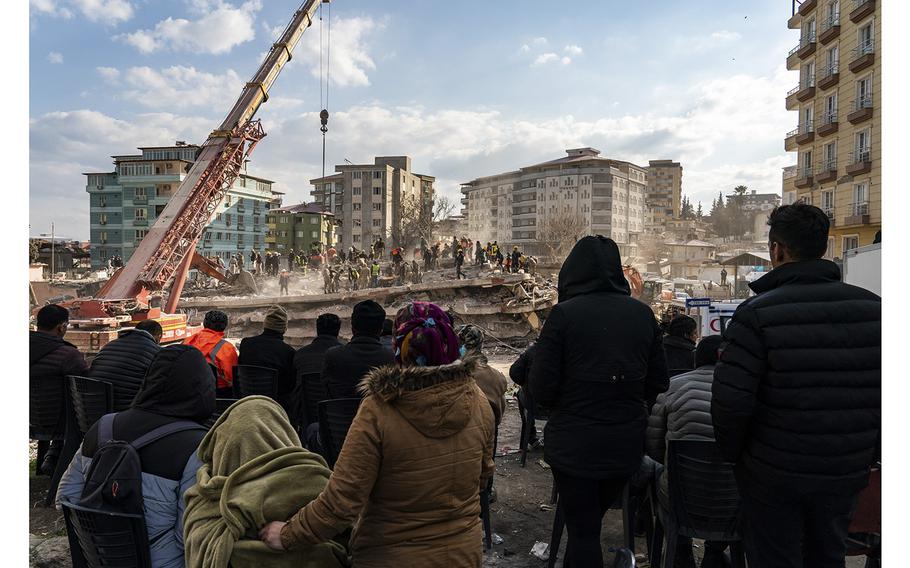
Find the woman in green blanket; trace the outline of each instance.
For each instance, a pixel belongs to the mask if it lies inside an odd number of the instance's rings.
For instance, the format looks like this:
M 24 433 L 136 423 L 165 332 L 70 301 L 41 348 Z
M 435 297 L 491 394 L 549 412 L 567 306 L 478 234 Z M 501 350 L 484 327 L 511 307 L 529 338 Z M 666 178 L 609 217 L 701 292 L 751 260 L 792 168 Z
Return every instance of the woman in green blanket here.
M 241 399 L 225 411 L 201 442 L 198 453 L 203 465 L 197 472 L 197 482 L 185 495 L 187 504 L 184 519 L 185 558 L 187 568 L 250 568 L 273 567 L 336 568 L 350 565 L 347 549 L 334 540 L 288 552 L 277 552 L 267 547 L 258 537 L 259 530 L 270 521 L 286 520 L 302 505 L 315 499 L 327 484 L 331 473 L 322 457 L 303 448 L 282 407 L 271 399 L 259 395 Z

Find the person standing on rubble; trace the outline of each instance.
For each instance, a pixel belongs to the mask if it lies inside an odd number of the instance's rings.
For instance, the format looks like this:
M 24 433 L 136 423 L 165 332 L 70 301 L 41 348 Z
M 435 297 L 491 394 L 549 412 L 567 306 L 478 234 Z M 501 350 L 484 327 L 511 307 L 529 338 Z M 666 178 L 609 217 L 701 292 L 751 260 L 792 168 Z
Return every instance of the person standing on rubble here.
M 466 278 L 462 272 L 462 267 L 464 263 L 464 251 L 460 246 L 456 253 L 455 257 L 456 279 Z
M 379 281 L 381 270 L 378 260 L 374 259 L 370 267 L 370 277 L 371 275 L 370 286 L 371 288 L 375 288 L 379 287 Z
M 748 286 L 757 294 L 739 305 L 723 334 L 724 341 L 712 384 L 711 414 L 719 453 L 735 465 L 736 479 L 740 490 L 744 547 L 750 567 L 781 566 L 843 567 L 849 524 L 860 492 L 868 485 L 871 466 L 881 458 L 881 297 L 867 290 L 844 283 L 836 263 L 825 259 L 830 227 L 828 216 L 816 206 L 800 203 L 776 207 L 768 218 L 771 271 Z
M 289 282 L 290 278 L 290 272 L 287 270 L 281 270 L 279 277 L 280 295 L 284 296 L 289 294 L 288 289 Z
M 519 250 L 518 246 L 514 246 L 511 255 L 511 262 L 512 272 L 517 273 L 519 272 L 521 254 Z
M 649 405 L 669 387 L 661 333 L 650 307 L 630 297 L 630 285 L 623 274 L 619 248 L 613 240 L 599 235 L 585 237 L 577 242 L 561 268 L 558 279 L 558 299 L 543 327 L 535 352 L 530 377 L 530 385 L 535 404 L 552 409 L 545 431 L 544 459 L 551 467 L 565 516 L 572 567 L 604 566 L 600 535 L 603 515 L 616 500 L 631 476 L 639 470 L 643 458 Z

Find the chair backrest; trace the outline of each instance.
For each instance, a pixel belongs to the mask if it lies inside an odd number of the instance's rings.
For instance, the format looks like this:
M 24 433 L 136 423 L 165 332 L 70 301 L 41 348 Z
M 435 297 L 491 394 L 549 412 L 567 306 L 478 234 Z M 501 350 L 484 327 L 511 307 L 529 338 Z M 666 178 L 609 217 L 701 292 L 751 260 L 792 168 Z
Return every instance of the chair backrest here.
M 211 429 L 220 416 L 233 404 L 239 399 L 227 398 L 216 398 L 216 408 L 211 417 L 203 424 L 207 429 Z
M 117 566 L 141 568 L 151 568 L 151 562 L 146 523 L 143 515 L 116 514 L 108 512 L 101 512 L 74 504 L 64 499 L 61 501 L 70 547 L 73 568 L 91 568 L 105 566 Z
M 113 412 L 113 386 L 110 382 L 73 375 L 68 375 L 67 379 L 69 390 L 69 394 L 76 424 L 83 438 L 91 426 L 104 415 Z
M 667 454 L 668 491 L 670 504 L 670 514 L 674 517 L 681 535 L 709 540 L 730 541 L 739 539 L 740 498 L 733 472 L 733 464 L 723 460 L 714 441 L 669 440 Z
M 64 408 L 65 384 L 59 377 L 31 376 L 29 380 L 29 418 L 30 438 L 37 440 L 48 440 L 63 439 L 65 431 Z
M 321 440 L 321 444 L 325 452 L 325 457 L 330 468 L 333 468 L 343 446 L 347 433 L 356 414 L 362 399 L 358 398 L 342 398 L 325 400 L 318 403 L 318 416 Z
M 233 383 L 235 395 L 239 398 L 255 395 L 259 395 L 277 399 L 278 393 L 278 370 L 270 368 L 250 365 L 239 365 L 233 367 L 234 379 Z
M 329 398 L 324 384 L 321 380 L 321 373 L 316 373 L 308 373 L 300 375 L 302 400 L 302 406 L 304 414 L 303 424 L 310 424 L 318 421 L 318 403 Z
M 686 373 L 690 372 L 694 369 L 669 369 L 668 372 L 668 377 L 670 378 Z

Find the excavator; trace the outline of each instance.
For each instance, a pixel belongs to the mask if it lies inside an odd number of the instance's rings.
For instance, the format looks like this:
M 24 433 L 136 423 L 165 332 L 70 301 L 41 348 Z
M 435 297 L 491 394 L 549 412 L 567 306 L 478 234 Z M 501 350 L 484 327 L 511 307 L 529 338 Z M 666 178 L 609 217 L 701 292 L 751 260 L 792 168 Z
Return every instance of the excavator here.
M 268 100 L 268 93 L 283 67 L 291 60 L 293 51 L 305 30 L 312 25 L 314 16 L 320 5 L 331 0 L 306 0 L 301 5 L 250 81 L 246 83 L 239 97 L 221 124 L 208 136 L 192 166 L 168 203 L 126 264 L 115 273 L 94 297 L 76 299 L 64 304 L 70 311 L 70 329 L 66 338 L 87 354 L 96 353 L 108 342 L 116 338 L 118 327 L 132 325 L 146 319 L 156 319 L 164 330 L 162 343 L 181 341 L 199 329 L 187 328 L 187 317 L 176 310 L 189 270 L 194 268 L 220 280 L 227 278 L 217 267 L 196 252 L 197 243 L 215 211 L 241 170 L 243 164 L 266 134 L 259 119 L 253 119 L 260 106 Z M 328 112 L 323 109 L 321 117 L 324 128 L 327 121 Z

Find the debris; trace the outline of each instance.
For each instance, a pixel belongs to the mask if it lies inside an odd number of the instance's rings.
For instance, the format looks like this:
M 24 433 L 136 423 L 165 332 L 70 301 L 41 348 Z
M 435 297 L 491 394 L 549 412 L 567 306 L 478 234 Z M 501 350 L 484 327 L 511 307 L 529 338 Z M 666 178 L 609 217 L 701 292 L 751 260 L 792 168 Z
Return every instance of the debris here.
M 550 467 L 547 463 L 546 464 L 542 458 L 537 460 L 537 464 L 543 468 L 546 469 L 550 469 Z
M 551 511 L 554 509 L 553 505 L 545 503 L 541 503 L 538 508 L 542 511 Z
M 492 544 L 495 545 L 499 545 L 503 543 L 503 538 L 499 535 L 497 533 L 493 533 L 491 537 Z
M 545 561 L 549 559 L 549 544 L 544 542 L 537 541 L 533 546 L 530 552 L 530 554 L 541 560 Z

